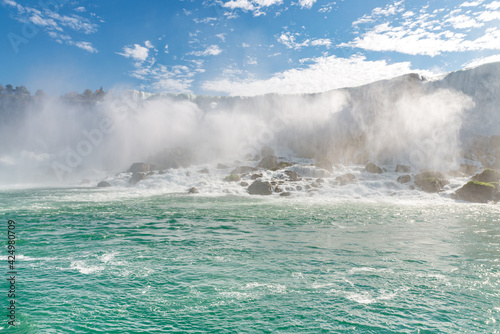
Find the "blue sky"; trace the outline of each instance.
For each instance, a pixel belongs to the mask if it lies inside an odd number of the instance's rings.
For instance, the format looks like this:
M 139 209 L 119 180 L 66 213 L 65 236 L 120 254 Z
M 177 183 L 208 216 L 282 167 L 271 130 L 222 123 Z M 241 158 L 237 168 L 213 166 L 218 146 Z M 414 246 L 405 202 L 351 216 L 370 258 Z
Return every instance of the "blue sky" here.
M 50 94 L 61 94 L 71 91 L 82 92 L 85 88 L 136 89 L 153 92 L 185 92 L 208 95 L 253 95 L 269 93 L 311 93 L 349 86 L 355 86 L 416 71 L 431 76 L 491 61 L 500 61 L 500 0 L 472 0 L 462 1 L 440 0 L 423 1 L 403 0 L 393 1 L 371 0 L 158 0 L 140 1 L 125 0 L 91 1 L 49 0 L 32 1 L 0 0 L 0 84 L 24 85 L 33 92 L 40 87 Z

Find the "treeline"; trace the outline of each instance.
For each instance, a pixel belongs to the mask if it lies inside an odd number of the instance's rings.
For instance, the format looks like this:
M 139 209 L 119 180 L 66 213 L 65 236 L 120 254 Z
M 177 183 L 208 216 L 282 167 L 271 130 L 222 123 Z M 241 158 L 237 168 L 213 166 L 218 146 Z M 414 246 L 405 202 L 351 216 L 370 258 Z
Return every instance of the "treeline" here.
M 62 99 L 76 102 L 83 101 L 98 101 L 102 100 L 107 93 L 101 88 L 94 91 L 87 89 L 81 94 L 73 91 L 62 96 Z M 15 97 L 28 98 L 32 97 L 31 92 L 24 86 L 17 86 L 14 88 L 10 83 L 4 86 L 0 84 L 0 97 Z M 44 97 L 47 95 L 43 90 L 39 89 L 34 94 L 35 97 Z

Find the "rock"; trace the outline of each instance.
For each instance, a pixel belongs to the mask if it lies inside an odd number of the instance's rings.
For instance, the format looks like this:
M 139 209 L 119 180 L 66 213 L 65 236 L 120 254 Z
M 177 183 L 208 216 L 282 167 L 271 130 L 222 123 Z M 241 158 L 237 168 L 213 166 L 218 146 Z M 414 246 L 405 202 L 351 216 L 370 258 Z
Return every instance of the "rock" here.
M 132 185 L 134 185 L 143 180 L 147 178 L 147 174 L 145 173 L 137 172 L 139 173 L 134 173 L 130 179 L 129 178 L 129 183 Z
M 320 178 L 316 179 L 316 182 L 319 183 L 324 183 L 325 182 L 324 179 Z
M 397 181 L 400 183 L 404 184 L 410 182 L 411 180 L 411 176 L 409 175 L 404 175 L 399 177 L 398 177 Z
M 289 177 L 289 181 L 291 181 L 293 182 L 301 180 L 300 175 L 297 173 L 293 171 L 285 171 L 285 174 Z
M 260 168 L 262 168 L 270 170 L 278 167 L 277 157 L 273 155 L 269 156 L 264 157 L 258 165 L 257 167 Z
M 495 190 L 495 186 L 489 183 L 474 181 L 470 181 L 466 184 L 456 192 L 458 199 L 464 200 L 470 202 L 481 203 L 485 203 L 489 201 L 494 200 Z
M 251 177 L 252 180 L 255 180 L 263 176 L 263 174 L 261 173 L 256 173 L 258 174 L 253 174 Z
M 162 168 L 156 167 L 158 169 L 163 169 L 187 167 L 191 164 L 193 159 L 193 155 L 190 149 L 182 147 L 174 147 L 170 148 L 167 148 L 157 154 L 150 160 Z
M 484 182 L 488 183 L 495 182 L 500 182 L 500 172 L 497 171 L 492 169 L 485 169 L 484 171 L 479 174 L 477 174 L 472 177 L 472 181 Z
M 303 190 L 302 185 L 301 187 L 300 185 L 296 187 L 297 192 L 298 191 L 302 191 Z
M 366 165 L 365 170 L 366 172 L 379 174 L 383 173 L 383 170 L 379 167 L 373 163 L 372 164 L 371 162 Z
M 395 172 L 400 173 L 410 173 L 411 171 L 411 167 L 409 166 L 403 165 L 399 165 L 399 163 L 396 167 L 396 168 Z
M 197 172 L 204 174 L 208 174 L 210 173 L 208 168 L 205 168 L 200 170 Z
M 264 182 L 256 180 L 248 187 L 248 190 L 249 194 L 254 195 L 271 195 L 272 193 L 272 186 L 270 182 Z
M 250 185 L 246 182 L 242 182 L 239 184 L 243 187 L 247 187 Z
M 89 184 L 92 182 L 88 179 L 83 179 L 81 182 L 82 186 L 84 184 Z
M 97 185 L 97 187 L 111 187 L 111 184 L 109 182 L 105 181 L 100 181 Z
M 218 163 L 217 165 L 217 169 L 226 169 L 230 168 L 230 167 L 224 164 Z
M 312 182 L 314 183 L 311 183 L 311 187 L 315 188 L 319 188 L 320 186 L 320 184 L 316 182 Z
M 283 161 L 281 161 L 278 163 L 278 167 L 281 168 L 285 168 L 293 166 L 295 163 Z
M 224 179 L 224 181 L 229 182 L 237 182 L 241 180 L 241 177 L 237 175 L 232 174 L 228 176 Z
M 284 197 L 288 197 L 291 196 L 291 192 L 283 192 L 279 194 L 281 195 L 280 196 Z
M 151 170 L 150 166 L 151 168 L 150 164 L 140 162 L 136 162 L 131 165 L 128 171 L 128 172 L 135 173 L 144 172 L 148 172 Z
M 333 173 L 333 162 L 328 159 L 324 158 L 322 159 L 317 161 L 315 165 L 316 166 L 320 168 L 324 169 L 331 173 L 332 171 Z
M 305 185 L 305 189 L 307 190 L 311 189 L 311 185 Z
M 355 179 L 356 178 L 354 174 L 350 173 L 336 177 L 336 181 L 338 181 L 341 186 L 343 186 L 347 184 L 352 183 Z
M 199 190 L 195 187 L 193 187 L 188 190 L 188 194 L 195 194 L 199 193 Z
M 283 190 L 280 186 L 276 186 L 274 190 L 275 193 L 279 193 L 283 192 Z
M 477 173 L 477 166 L 468 164 L 461 164 L 459 169 L 458 172 L 462 173 L 468 176 L 475 175 L 473 174 Z
M 164 175 L 166 172 L 164 170 L 160 170 L 158 174 L 160 175 Z
M 153 171 L 151 171 L 146 174 L 149 176 L 153 175 L 156 173 Z
M 230 174 L 240 174 L 249 173 L 254 171 L 258 169 L 255 168 L 250 166 L 240 166 L 232 170 Z
M 261 154 L 263 158 L 270 156 L 274 156 L 275 155 L 275 151 L 270 147 L 266 145 L 263 145 L 261 149 Z
M 415 185 L 425 192 L 434 193 L 440 192 L 443 188 L 443 187 L 449 183 L 445 178 L 442 173 L 429 171 L 415 175 Z

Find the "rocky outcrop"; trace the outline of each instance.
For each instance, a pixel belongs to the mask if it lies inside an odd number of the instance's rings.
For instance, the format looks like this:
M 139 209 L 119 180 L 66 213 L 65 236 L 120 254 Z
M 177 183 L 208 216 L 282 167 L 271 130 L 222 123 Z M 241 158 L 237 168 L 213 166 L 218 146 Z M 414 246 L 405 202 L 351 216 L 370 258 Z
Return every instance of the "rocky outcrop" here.
M 261 154 L 263 158 L 270 156 L 274 156 L 275 155 L 275 151 L 270 147 L 266 145 L 263 145 L 261 149 Z
M 472 181 L 483 182 L 489 183 L 494 182 L 500 182 L 500 172 L 497 171 L 492 169 L 486 169 L 480 173 L 475 175 L 472 177 Z
M 97 187 L 111 187 L 111 184 L 109 182 L 105 181 L 100 181 L 97 185 Z
M 356 178 L 354 174 L 350 173 L 349 173 L 336 177 L 336 181 L 342 186 L 352 183 Z
M 395 172 L 400 173 L 410 173 L 411 171 L 411 167 L 409 166 L 403 165 L 399 165 L 399 163 L 396 167 Z
M 456 193 L 457 197 L 462 200 L 470 202 L 481 203 L 485 203 L 491 201 L 495 199 L 496 191 L 495 186 L 490 183 L 474 181 L 469 181 L 460 189 Z
M 285 174 L 289 177 L 289 181 L 293 182 L 300 181 L 301 179 L 299 174 L 293 171 L 285 171 Z
M 127 172 L 136 173 L 143 172 L 141 173 L 146 173 L 150 171 L 151 169 L 151 168 L 150 164 L 141 162 L 136 162 L 131 165 Z
M 240 166 L 232 170 L 230 174 L 235 174 L 233 175 L 239 174 L 243 174 L 250 173 L 258 169 L 255 168 L 250 166 Z
M 230 175 L 226 177 L 225 177 L 224 181 L 229 182 L 239 182 L 241 179 L 242 178 L 238 175 L 232 174 Z
M 277 157 L 273 155 L 269 156 L 264 157 L 258 165 L 258 166 L 256 167 L 270 170 L 278 167 L 278 164 Z
M 458 171 L 468 176 L 474 175 L 477 171 L 477 166 L 468 164 L 461 164 L 459 169 Z
M 129 184 L 134 185 L 135 185 L 139 182 L 147 178 L 147 174 L 145 173 L 137 172 L 139 173 L 133 173 L 132 177 L 129 180 Z
M 264 182 L 256 180 L 248 187 L 248 190 L 249 194 L 254 195 L 271 195 L 272 193 L 272 186 L 270 182 Z
M 365 168 L 365 171 L 370 173 L 381 174 L 383 173 L 383 170 L 379 167 L 373 163 L 368 163 Z
M 230 167 L 224 164 L 220 163 L 217 164 L 217 169 L 226 169 L 230 168 Z
M 331 173 L 333 172 L 333 162 L 328 159 L 325 158 L 318 160 L 315 165 L 316 166 L 320 168 L 324 169 Z
M 411 180 L 411 176 L 409 175 L 405 175 L 398 177 L 397 181 L 402 184 L 409 183 Z
M 433 193 L 437 193 L 443 190 L 443 187 L 449 183 L 441 172 L 435 172 L 429 171 L 415 175 L 415 185 L 425 192 Z
M 283 192 L 279 194 L 281 195 L 279 196 L 283 197 L 287 197 L 291 196 L 291 192 Z
M 188 194 L 195 194 L 199 193 L 199 190 L 195 187 L 193 187 L 188 190 Z

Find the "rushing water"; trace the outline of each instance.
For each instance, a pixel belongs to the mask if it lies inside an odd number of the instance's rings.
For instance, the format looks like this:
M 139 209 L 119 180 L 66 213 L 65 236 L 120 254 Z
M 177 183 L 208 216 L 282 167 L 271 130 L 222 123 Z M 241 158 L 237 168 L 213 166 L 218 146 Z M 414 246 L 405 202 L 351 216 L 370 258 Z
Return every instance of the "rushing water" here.
M 4 314 L 0 327 L 1 331 L 16 333 L 128 333 L 199 332 L 228 333 L 244 332 L 311 333 L 351 332 L 368 333 L 500 333 L 500 207 L 496 205 L 477 205 L 453 202 L 449 200 L 402 202 L 355 200 L 323 200 L 237 196 L 206 196 L 76 188 L 6 189 L 0 191 L 3 247 L 1 271 L 7 276 L 7 220 L 12 219 L 17 222 L 16 328 L 7 326 L 7 283 L 3 282 L 0 303 Z

